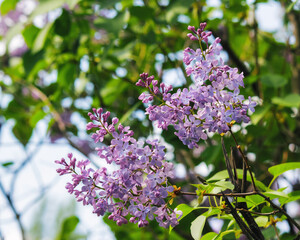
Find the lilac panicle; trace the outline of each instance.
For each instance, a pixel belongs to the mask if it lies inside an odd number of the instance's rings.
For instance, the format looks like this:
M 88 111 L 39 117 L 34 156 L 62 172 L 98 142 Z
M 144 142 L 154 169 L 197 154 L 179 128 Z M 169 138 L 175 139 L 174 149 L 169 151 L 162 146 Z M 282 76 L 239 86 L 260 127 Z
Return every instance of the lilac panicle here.
M 143 227 L 149 224 L 148 220 L 156 219 L 160 225 L 166 227 L 178 225 L 178 219 L 175 213 L 168 205 L 168 200 L 174 188 L 168 184 L 168 178 L 173 177 L 173 165 L 165 160 L 165 147 L 159 144 L 157 140 L 142 142 L 133 138 L 133 132 L 129 127 L 118 124 L 118 118 L 114 118 L 109 122 L 110 112 L 103 112 L 103 108 L 99 108 L 88 114 L 91 120 L 87 125 L 87 130 L 96 129 L 95 133 L 92 136 L 95 142 L 102 142 L 108 134 L 111 138 L 110 145 L 102 145 L 96 149 L 100 158 L 105 159 L 107 163 L 117 165 L 118 169 L 109 174 L 106 168 L 94 169 L 89 167 L 90 163 L 88 160 L 82 161 L 77 161 L 72 154 L 68 155 L 68 161 L 62 159 L 56 163 L 62 165 L 57 171 L 60 175 L 71 174 L 73 182 L 67 183 L 66 187 L 69 193 L 74 194 L 78 201 L 81 201 L 85 205 L 91 205 L 95 214 L 103 216 L 106 212 L 110 212 L 109 219 L 116 221 L 117 225 L 126 224 L 128 221 L 126 216 L 131 215 L 130 222 L 137 223 L 139 227 Z
M 176 93 L 171 93 L 172 86 L 167 86 L 162 82 L 159 89 L 157 80 L 154 80 L 154 76 L 150 76 L 146 73 L 142 73 L 136 85 L 147 88 L 149 93 L 142 93 L 139 98 L 145 103 L 152 101 L 155 97 L 161 100 L 160 105 L 150 105 L 146 110 L 150 120 L 155 122 L 159 128 L 166 129 L 169 125 L 173 125 L 176 131 L 175 133 L 182 142 L 190 148 L 197 147 L 200 140 L 207 140 L 207 132 L 216 132 L 220 134 L 225 133 L 230 130 L 230 125 L 233 121 L 238 123 L 243 122 L 247 123 L 251 120 L 247 115 L 248 110 L 254 112 L 256 103 L 249 97 L 248 104 L 240 93 L 239 87 L 244 87 L 243 77 L 243 73 L 238 73 L 238 68 L 232 68 L 224 64 L 219 55 L 222 49 L 220 45 L 220 38 L 216 38 L 209 46 L 207 37 L 211 36 L 211 32 L 205 32 L 206 23 L 201 23 L 198 29 L 192 26 L 187 27 L 192 32 L 187 35 L 191 40 L 200 42 L 200 48 L 194 50 L 188 47 L 183 51 L 183 61 L 186 66 L 186 74 L 193 77 L 194 84 L 187 89 L 178 89 Z M 205 42 L 207 47 L 204 51 L 201 45 L 201 41 Z

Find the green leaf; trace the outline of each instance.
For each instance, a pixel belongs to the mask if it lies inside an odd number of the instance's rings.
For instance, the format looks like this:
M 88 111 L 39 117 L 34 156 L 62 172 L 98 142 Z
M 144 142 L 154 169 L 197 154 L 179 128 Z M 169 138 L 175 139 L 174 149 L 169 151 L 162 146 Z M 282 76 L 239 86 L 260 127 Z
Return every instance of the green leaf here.
M 121 1 L 119 0 L 101 0 L 100 4 L 101 6 L 101 8 L 111 8 L 117 3 Z
M 18 1 L 19 0 L 4 0 L 1 5 L 0 9 L 1 15 L 5 15 L 12 10 L 14 10 Z
M 276 235 L 276 233 L 273 227 L 269 227 L 267 228 L 262 230 L 263 235 L 265 238 L 266 239 L 274 239 L 274 238 Z
M 30 119 L 30 125 L 34 128 L 39 121 L 44 118 L 47 114 L 48 113 L 45 113 L 42 109 L 38 108 L 32 115 Z
M 39 32 L 40 29 L 35 26 L 32 24 L 33 25 L 29 25 L 23 30 L 22 34 L 26 43 L 29 48 L 32 48 L 33 46 L 34 41 Z
M 70 239 L 71 234 L 76 228 L 79 222 L 79 218 L 76 216 L 71 216 L 67 218 L 66 218 L 62 224 L 62 227 L 60 237 L 57 239 L 62 240 Z
M 295 240 L 295 236 L 291 234 L 287 233 L 283 233 L 285 234 L 280 235 L 280 240 Z
M 69 35 L 71 28 L 71 17 L 69 12 L 64 9 L 60 17 L 56 19 L 54 23 L 54 27 L 55 33 L 63 37 Z
M 287 84 L 288 83 L 288 79 L 285 77 L 281 75 L 273 74 L 266 74 L 261 76 L 261 80 L 262 84 L 268 87 L 271 87 L 276 88 L 281 87 Z
M 265 200 L 263 197 L 262 197 L 258 195 L 250 195 L 245 197 L 247 204 L 248 202 L 248 207 L 256 206 L 266 201 Z M 241 198 L 240 200 L 242 200 Z
M 284 201 L 286 201 L 284 200 L 289 198 L 289 197 L 286 193 L 278 191 L 274 191 L 270 190 L 271 191 L 264 192 L 264 195 L 268 196 L 271 199 L 279 198 L 279 200 Z
M 67 63 L 60 68 L 58 72 L 57 81 L 58 82 L 60 86 L 64 87 L 68 87 L 69 88 L 65 90 L 70 90 L 70 86 L 72 86 L 75 79 L 75 75 L 77 71 L 77 65 L 73 63 Z
M 255 125 L 267 114 L 271 107 L 270 103 L 265 105 L 256 107 L 255 111 L 251 116 L 251 122 Z
M 223 191 L 227 189 L 229 189 L 233 190 L 234 188 L 233 184 L 231 182 L 222 180 L 223 181 L 219 181 L 213 184 L 216 186 L 221 187 L 222 192 Z
M 202 232 L 206 221 L 206 217 L 202 215 L 198 216 L 192 223 L 190 228 L 191 232 L 191 234 L 194 240 L 200 240 L 201 236 L 202 236 Z
M 210 177 L 212 178 L 207 179 L 207 182 L 212 182 L 220 180 L 223 180 L 229 178 L 227 170 L 223 170 Z M 256 179 L 254 173 L 252 173 L 253 175 L 255 184 L 262 190 L 265 191 L 268 189 L 264 184 Z M 243 170 L 241 169 L 237 169 L 238 177 L 240 179 L 244 178 L 243 177 Z M 247 181 L 250 181 L 251 183 L 251 178 L 249 172 L 247 172 Z
M 298 1 L 293 1 L 295 2 L 292 2 L 288 5 L 286 9 L 286 13 L 289 13 L 293 8 L 297 2 Z
M 119 123 L 123 124 L 131 115 L 141 104 L 142 102 L 140 101 L 138 102 L 127 111 L 122 117 L 119 122 Z
M 154 14 L 154 9 L 153 9 L 149 7 L 143 6 L 132 6 L 129 10 L 131 16 L 133 16 L 139 18 L 141 20 L 152 19 Z
M 202 214 L 203 216 L 208 217 L 219 214 L 222 212 L 220 208 L 216 208 L 210 207 L 206 212 Z M 202 207 L 198 208 L 201 209 L 201 208 Z
M 23 61 L 23 65 L 25 69 L 26 74 L 28 74 L 28 79 L 32 79 L 34 76 L 32 75 L 34 71 L 33 70 L 38 68 L 40 65 L 40 60 L 44 61 L 44 55 L 43 51 L 38 52 L 35 54 L 34 54 L 30 51 L 26 51 L 28 52 L 24 53 L 22 57 Z
M 181 204 L 179 205 L 174 209 L 179 210 L 182 212 L 182 215 L 178 221 L 180 221 L 186 216 L 194 210 L 198 209 L 196 208 L 190 207 L 189 205 L 185 204 Z M 169 228 L 169 234 L 172 230 L 173 228 L 171 225 Z
M 272 99 L 272 103 L 286 107 L 300 107 L 300 95 L 298 94 L 289 94 L 284 97 L 273 97 Z
M 300 199 L 300 191 L 295 191 L 288 194 L 288 199 L 282 199 L 284 198 L 279 199 L 279 201 L 281 205 L 286 204 L 290 202 L 296 201 Z
M 120 99 L 120 95 L 122 95 L 125 89 L 128 87 L 128 83 L 127 83 L 120 79 L 113 79 L 106 84 L 104 88 L 101 89 L 101 95 L 103 98 L 106 105 L 110 105 L 111 104 L 119 99 Z M 117 86 L 119 87 L 116 87 Z
M 218 181 L 218 180 L 227 179 L 229 177 L 228 174 L 227 170 L 223 170 L 219 172 L 212 176 L 211 178 L 207 179 L 207 182 Z
M 215 240 L 219 240 L 223 239 L 223 236 L 233 233 L 235 233 L 235 230 L 227 230 L 222 232 L 219 234 L 220 235 L 216 237 Z
M 36 53 L 43 49 L 44 46 L 48 36 L 48 34 L 51 29 L 53 25 L 53 22 L 51 22 L 45 25 L 43 29 L 39 30 L 41 31 L 37 34 L 37 37 L 36 37 L 32 47 L 32 52 L 35 53 Z
M 267 222 L 268 224 L 268 216 L 260 216 L 256 218 L 255 219 L 255 220 L 257 224 L 259 227 L 263 227 L 266 226 Z
M 13 165 L 15 163 L 11 161 L 7 161 L 9 162 L 5 162 L 1 164 L 3 167 L 9 167 Z
M 214 232 L 210 232 L 206 234 L 202 237 L 201 236 L 201 240 L 214 240 L 217 235 L 218 237 L 218 234 Z
M 178 220 L 180 221 L 182 219 L 194 210 L 197 209 L 189 206 L 190 205 L 185 204 L 181 204 L 177 206 L 176 209 L 177 210 L 182 211 L 182 215 L 180 219 Z
M 23 145 L 24 147 L 27 144 L 32 134 L 33 128 L 28 124 L 30 123 L 26 123 L 26 119 L 22 119 L 18 120 L 13 128 L 13 132 L 15 136 Z
M 280 175 L 287 171 L 300 168 L 300 162 L 289 162 L 287 163 L 279 164 L 271 167 L 267 170 L 274 176 L 273 178 L 269 185 L 270 186 L 271 186 L 274 180 Z

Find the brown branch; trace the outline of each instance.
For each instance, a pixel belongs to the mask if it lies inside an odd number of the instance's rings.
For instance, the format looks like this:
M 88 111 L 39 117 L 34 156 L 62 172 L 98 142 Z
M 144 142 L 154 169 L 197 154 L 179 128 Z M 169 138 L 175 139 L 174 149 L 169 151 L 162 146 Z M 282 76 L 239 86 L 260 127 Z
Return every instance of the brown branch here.
M 245 193 L 224 193 L 225 196 L 230 197 L 241 197 L 253 195 L 257 194 L 257 192 L 255 191 L 251 192 Z M 203 196 L 211 196 L 220 197 L 224 195 L 221 193 L 214 194 L 212 193 L 204 193 Z M 180 191 L 179 194 L 180 195 L 192 195 L 196 196 L 198 195 L 194 192 L 184 192 Z
M 290 51 L 294 55 L 292 59 L 291 67 L 292 73 L 291 84 L 293 94 L 294 93 L 300 93 L 300 65 L 297 60 L 297 57 L 299 57 L 300 47 L 300 16 L 299 11 L 298 11 L 291 9 L 287 14 L 288 19 L 292 26 L 293 30 L 293 34 L 295 38 L 295 47 L 294 45 L 295 51 L 296 52 Z M 284 0 L 286 1 L 281 1 L 281 5 L 286 9 L 287 5 L 291 3 L 291 1 L 288 1 Z
M 230 130 L 229 130 L 233 138 L 237 148 L 239 151 L 241 155 L 243 160 L 246 167 L 249 172 L 250 175 L 253 188 L 254 191 L 258 191 L 257 190 L 254 179 L 253 174 L 248 163 L 248 161 L 245 155 L 237 141 L 233 133 L 230 128 Z
M 300 230 L 300 225 L 292 218 L 290 216 L 284 209 L 278 206 L 271 201 L 271 199 L 262 193 L 261 192 L 257 192 L 257 194 L 264 198 L 264 199 L 270 203 L 271 206 L 275 208 L 286 216 L 292 223 L 293 224 Z
M 271 212 L 267 213 L 263 213 L 252 211 L 247 210 L 242 208 L 238 209 L 240 208 L 235 209 L 238 211 L 248 212 L 255 215 L 265 216 L 274 215 L 279 212 L 279 210 L 275 210 Z
M 232 215 L 236 222 L 239 226 L 244 234 L 246 235 L 249 240 L 252 240 L 252 237 L 255 240 L 260 240 L 255 234 L 252 230 L 253 229 L 249 228 L 241 218 L 237 212 L 237 210 L 232 206 L 227 197 L 222 191 L 222 193 L 223 197 L 225 201 L 226 205 L 230 210 L 230 214 Z
M 19 227 L 21 232 L 22 238 L 23 240 L 27 239 L 25 237 L 25 231 L 22 223 L 20 217 L 21 219 L 21 216 L 18 211 L 17 211 L 13 202 L 9 193 L 6 192 L 1 182 L 0 183 L 0 189 L 7 201 L 10 207 L 14 214 Z
M 253 12 L 254 10 L 253 17 L 253 23 L 254 37 L 253 35 L 254 49 L 255 67 L 254 72 L 257 77 L 258 75 L 258 78 L 256 82 L 254 84 L 254 89 L 258 90 L 257 91 L 256 94 L 261 98 L 263 99 L 263 96 L 262 85 L 259 77 L 260 73 L 259 54 L 259 47 L 258 42 L 259 44 L 258 37 L 258 24 L 255 15 L 257 1 L 254 2 L 254 7 Z

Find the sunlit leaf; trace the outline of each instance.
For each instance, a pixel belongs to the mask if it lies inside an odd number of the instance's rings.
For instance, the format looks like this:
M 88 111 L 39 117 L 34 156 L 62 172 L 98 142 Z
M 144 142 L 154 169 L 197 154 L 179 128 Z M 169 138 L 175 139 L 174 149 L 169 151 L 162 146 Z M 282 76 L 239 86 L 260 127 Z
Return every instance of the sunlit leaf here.
M 41 50 L 44 46 L 47 39 L 48 34 L 51 29 L 53 25 L 53 22 L 49 22 L 51 23 L 46 24 L 46 26 L 38 33 L 36 39 L 35 37 L 34 43 L 32 47 L 32 52 L 35 53 L 36 53 Z
M 207 182 L 218 181 L 218 180 L 227 179 L 229 177 L 228 174 L 227 170 L 223 170 L 219 172 L 212 176 L 211 178 L 207 179 Z
M 177 206 L 176 209 L 177 210 L 181 211 L 182 213 L 182 215 L 180 219 L 179 220 L 179 221 L 184 218 L 184 217 L 190 213 L 194 210 L 195 210 L 195 208 L 188 206 L 190 205 L 185 204 L 181 204 Z
M 201 240 L 214 240 L 217 235 L 218 237 L 218 234 L 214 232 L 210 232 L 206 234 L 202 237 L 201 236 Z
M 274 176 L 270 184 L 270 186 L 277 177 L 287 171 L 300 168 L 300 162 L 289 162 L 287 163 L 279 164 L 271 167 L 267 170 Z
M 198 216 L 192 223 L 190 228 L 191 232 L 191 234 L 194 240 L 200 240 L 201 238 L 203 229 L 206 221 L 206 217 L 202 215 Z
M 286 204 L 290 202 L 296 201 L 300 199 L 300 191 L 294 191 L 288 194 L 288 199 L 282 199 L 284 198 L 279 199 L 279 201 L 281 205 Z
M 257 224 L 259 227 L 263 227 L 266 226 L 267 222 L 268 224 L 268 216 L 258 216 L 260 217 L 256 217 L 255 220 Z
M 259 106 L 255 108 L 255 112 L 251 115 L 251 122 L 255 125 L 268 113 L 271 107 L 271 105 L 266 104 L 260 107 L 261 106 Z
M 32 24 L 33 25 L 30 25 L 26 26 L 26 27 L 23 31 L 22 33 L 25 41 L 28 47 L 31 48 L 33 47 L 34 41 L 39 32 L 39 28 L 38 28 Z
M 280 98 L 282 97 L 273 97 L 272 99 L 272 103 L 287 107 L 299 107 L 300 105 L 300 95 L 298 94 L 288 94 L 287 96 Z
M 16 5 L 18 1 L 19 0 L 4 0 L 1 4 L 0 8 L 1 14 L 2 16 L 7 14 L 9 11 L 14 10 Z
M 284 200 L 289 198 L 289 197 L 286 193 L 278 191 L 267 191 L 269 192 L 264 192 L 264 195 L 268 196 L 271 199 L 279 198 L 280 199 L 284 199 L 280 201 L 284 201 Z

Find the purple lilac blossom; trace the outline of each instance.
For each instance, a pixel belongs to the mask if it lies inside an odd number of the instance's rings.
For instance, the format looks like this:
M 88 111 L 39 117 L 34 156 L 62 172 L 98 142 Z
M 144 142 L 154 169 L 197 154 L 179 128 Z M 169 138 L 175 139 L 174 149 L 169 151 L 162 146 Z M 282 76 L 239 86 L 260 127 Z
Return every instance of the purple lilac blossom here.
M 174 211 L 168 205 L 167 199 L 170 199 L 170 194 L 175 188 L 168 183 L 168 178 L 174 178 L 173 165 L 165 160 L 165 147 L 160 145 L 158 140 L 146 141 L 146 144 L 133 138 L 133 131 L 128 127 L 118 124 L 119 119 L 115 118 L 109 123 L 110 112 L 104 112 L 102 108 L 97 109 L 93 109 L 93 113 L 89 113 L 91 122 L 87 124 L 87 129 L 90 130 L 96 127 L 96 131 L 92 136 L 95 142 L 103 142 L 105 137 L 109 134 L 112 139 L 109 146 L 103 145 L 96 149 L 100 158 L 105 159 L 108 164 L 113 163 L 118 166 L 118 169 L 109 174 L 106 168 L 94 169 L 89 166 L 89 160 L 77 161 L 72 154 L 68 155 L 68 162 L 63 158 L 55 163 L 62 165 L 57 171 L 60 175 L 71 174 L 73 182 L 67 183 L 66 188 L 70 194 L 74 194 L 78 201 L 82 201 L 83 205 L 92 205 L 94 214 L 103 216 L 106 212 L 110 213 L 109 219 L 116 221 L 117 225 L 127 224 L 126 216 L 131 215 L 130 222 L 137 223 L 140 228 L 148 225 L 148 220 L 156 219 L 160 225 L 167 228 L 178 224 L 178 217 Z M 117 203 L 114 199 L 118 199 Z
M 204 32 L 207 23 L 201 23 L 197 30 L 192 25 L 187 28 L 192 32 L 187 35 L 191 40 L 200 42 L 200 48 L 195 50 L 188 47 L 183 51 L 183 61 L 186 66 L 186 72 L 188 76 L 192 76 L 194 80 L 194 84 L 187 89 L 179 90 L 174 93 L 170 93 L 172 86 L 167 86 L 162 82 L 158 88 L 158 81 L 154 80 L 154 76 L 150 76 L 146 73 L 141 74 L 139 79 L 136 85 L 147 88 L 149 93 L 143 92 L 139 98 L 144 103 L 151 101 L 156 97 L 161 100 L 161 105 L 150 105 L 146 110 L 150 120 L 155 122 L 158 127 L 163 129 L 167 129 L 169 125 L 173 125 L 175 129 L 175 133 L 182 142 L 190 148 L 198 147 L 198 141 L 207 139 L 207 132 L 216 132 L 220 134 L 225 133 L 230 130 L 230 125 L 232 121 L 239 123 L 243 122 L 247 123 L 251 120 L 247 115 L 248 110 L 254 113 L 256 104 L 249 96 L 248 102 L 244 100 L 244 96 L 240 94 L 240 87 L 244 87 L 243 73 L 238 73 L 238 68 L 232 68 L 224 64 L 219 55 L 222 48 L 220 45 L 220 38 L 216 38 L 210 46 L 208 43 L 208 38 L 212 32 Z M 202 48 L 201 41 L 206 42 L 206 50 Z

